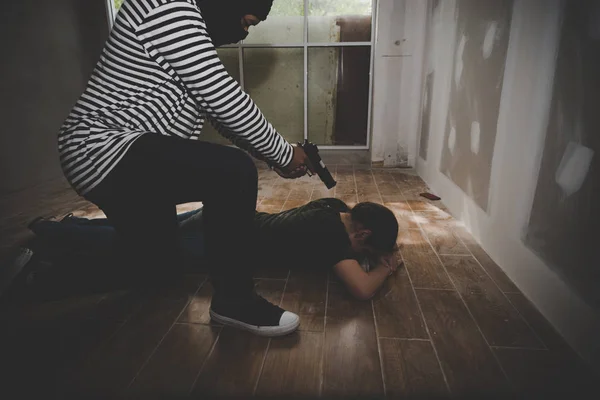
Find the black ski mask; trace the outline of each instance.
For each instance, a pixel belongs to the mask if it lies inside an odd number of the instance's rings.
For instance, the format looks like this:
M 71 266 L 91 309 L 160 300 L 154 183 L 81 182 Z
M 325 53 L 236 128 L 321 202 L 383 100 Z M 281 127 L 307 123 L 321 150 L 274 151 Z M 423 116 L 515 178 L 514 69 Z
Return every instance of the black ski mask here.
M 266 20 L 272 6 L 273 0 L 199 0 L 198 5 L 207 26 L 207 29 L 215 47 L 236 43 L 244 39 L 248 36 L 248 32 L 244 30 L 241 22 L 243 17 L 250 14 L 256 16 L 262 21 Z

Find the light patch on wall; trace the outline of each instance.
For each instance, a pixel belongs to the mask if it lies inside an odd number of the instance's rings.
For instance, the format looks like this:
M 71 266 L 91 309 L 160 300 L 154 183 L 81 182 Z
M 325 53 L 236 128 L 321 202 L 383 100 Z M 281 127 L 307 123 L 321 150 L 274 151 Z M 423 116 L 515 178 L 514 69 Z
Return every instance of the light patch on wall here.
M 479 122 L 475 121 L 471 123 L 471 129 L 470 133 L 471 139 L 471 150 L 474 154 L 478 154 L 480 149 L 480 126 Z
M 498 23 L 494 21 L 489 23 L 488 22 L 488 27 L 485 36 L 482 48 L 483 54 L 484 59 L 488 59 L 491 55 L 495 44 L 498 27 Z
M 580 190 L 588 173 L 594 153 L 595 152 L 591 149 L 574 142 L 569 142 L 556 173 L 556 182 L 566 196 L 570 196 Z
M 472 178 L 470 175 L 467 178 L 466 189 L 466 193 L 470 195 L 470 196 L 474 196 L 475 195 L 473 187 Z
M 456 144 L 456 132 L 455 127 L 452 127 L 449 134 L 448 139 L 448 148 L 451 154 L 454 155 L 455 148 Z
M 464 66 L 463 61 L 463 56 L 466 43 L 467 37 L 463 34 L 457 50 L 455 70 L 455 85 L 458 87 L 460 83 L 462 76 Z

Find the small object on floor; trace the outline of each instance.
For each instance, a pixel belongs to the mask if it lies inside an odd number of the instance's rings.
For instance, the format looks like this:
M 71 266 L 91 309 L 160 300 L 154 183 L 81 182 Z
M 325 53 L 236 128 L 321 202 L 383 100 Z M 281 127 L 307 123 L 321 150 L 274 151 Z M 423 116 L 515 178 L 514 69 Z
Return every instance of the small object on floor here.
M 421 193 L 420 196 L 424 197 L 424 198 L 435 201 L 440 200 L 441 198 L 433 194 L 426 192 L 425 193 Z

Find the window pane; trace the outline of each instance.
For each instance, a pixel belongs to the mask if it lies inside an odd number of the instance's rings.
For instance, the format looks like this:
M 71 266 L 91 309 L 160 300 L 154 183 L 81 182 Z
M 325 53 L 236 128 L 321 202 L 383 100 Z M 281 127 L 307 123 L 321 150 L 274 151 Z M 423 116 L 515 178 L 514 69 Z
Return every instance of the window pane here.
M 367 139 L 370 57 L 370 47 L 322 47 L 308 49 L 308 132 L 309 140 L 318 145 L 366 145 Z
M 256 44 L 299 44 L 303 43 L 304 27 L 304 0 L 275 0 L 271 10 L 266 21 L 260 22 L 257 26 L 251 27 L 247 38 L 243 43 Z
M 246 91 L 256 103 L 267 119 L 289 142 L 298 142 L 303 140 L 304 134 L 304 116 L 303 75 L 304 57 L 302 48 L 245 48 L 244 53 L 244 71 L 245 87 Z
M 371 42 L 372 11 L 372 0 L 309 0 L 308 7 L 308 42 L 315 42 Z
M 222 48 L 217 50 L 219 57 L 225 68 L 232 78 L 239 82 L 240 81 L 239 66 L 239 60 L 238 49 Z M 200 139 L 204 141 L 228 145 L 230 146 L 231 142 L 218 133 L 213 127 L 207 119 L 204 125 Z

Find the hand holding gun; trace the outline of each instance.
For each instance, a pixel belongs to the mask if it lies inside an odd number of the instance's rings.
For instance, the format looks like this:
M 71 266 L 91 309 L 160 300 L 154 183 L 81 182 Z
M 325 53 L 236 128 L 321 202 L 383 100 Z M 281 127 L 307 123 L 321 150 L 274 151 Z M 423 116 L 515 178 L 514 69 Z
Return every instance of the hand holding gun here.
M 284 170 L 277 168 L 270 164 L 269 165 L 270 168 L 275 171 L 282 177 L 288 179 L 296 179 L 308 173 L 311 177 L 315 172 L 329 189 L 330 189 L 336 186 L 336 181 L 335 181 L 319 155 L 319 151 L 317 146 L 305 139 L 304 143 L 298 143 L 294 148 L 294 157 L 290 166 Z
M 309 171 L 315 171 L 319 177 L 329 190 L 336 186 L 337 182 L 333 178 L 328 169 L 324 163 L 319 155 L 318 147 L 314 144 L 305 139 L 303 143 L 297 143 L 303 149 L 307 156 L 307 159 L 310 165 L 308 165 L 308 172 L 311 177 L 312 175 Z

